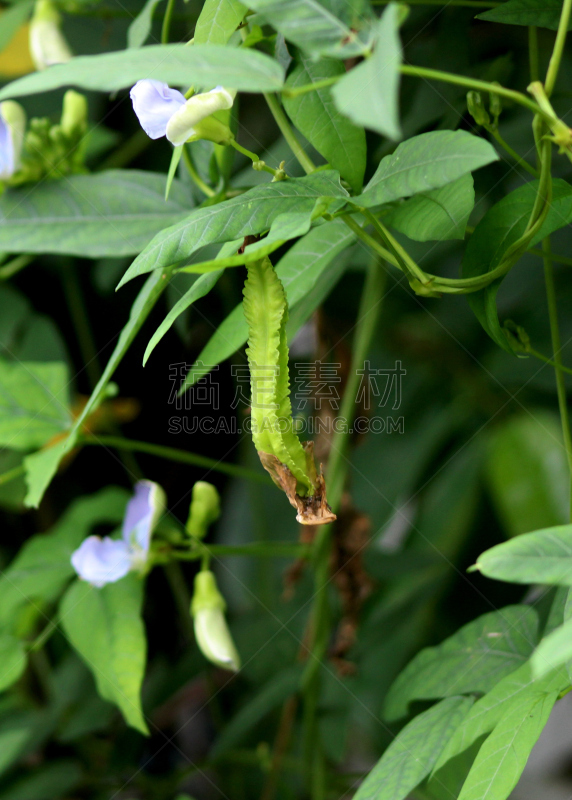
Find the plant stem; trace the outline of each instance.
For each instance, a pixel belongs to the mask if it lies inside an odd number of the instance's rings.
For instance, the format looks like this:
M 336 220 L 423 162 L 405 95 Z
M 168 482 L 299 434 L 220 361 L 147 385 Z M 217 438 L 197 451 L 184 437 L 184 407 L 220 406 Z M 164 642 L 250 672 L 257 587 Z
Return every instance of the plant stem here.
M 387 250 L 373 237 L 365 231 L 363 229 L 350 215 L 340 217 L 348 227 L 369 247 L 383 259 L 387 261 L 397 268 L 401 270 L 401 266 L 393 254 Z
M 569 258 L 551 253 L 550 256 L 553 262 L 554 263 L 558 263 L 567 266 L 572 266 L 572 258 Z M 544 254 L 541 249 L 532 248 L 527 251 L 531 254 L 539 257 L 544 259 Z
M 259 156 L 240 145 L 236 140 L 232 139 L 229 144 L 239 152 L 245 155 L 252 160 L 253 164 L 257 164 L 256 169 L 269 173 L 276 177 L 277 171 L 260 160 Z
M 152 140 L 145 134 L 143 130 L 137 130 L 131 137 L 121 145 L 101 163 L 95 169 L 99 171 L 110 169 L 117 169 L 125 166 L 146 150 Z
M 360 210 L 369 222 L 373 225 L 384 242 L 397 260 L 403 264 L 404 272 L 409 272 L 418 280 L 422 283 L 428 282 L 428 277 L 418 266 L 405 250 L 390 233 L 380 220 L 366 208 Z
M 550 326 L 553 355 L 553 360 L 556 366 L 555 373 L 558 401 L 564 442 L 568 463 L 571 484 L 570 499 L 570 517 L 572 522 L 572 440 L 568 410 L 564 375 L 562 369 L 561 342 L 558 321 L 557 303 L 553 267 L 550 251 L 550 240 L 548 236 L 543 241 L 542 245 L 544 254 L 544 269 Z
M 494 8 L 503 4 L 494 0 L 398 0 L 398 2 L 403 2 L 408 5 L 431 6 L 457 7 L 476 8 L 481 9 Z M 387 5 L 395 0 L 372 0 L 372 5 Z
M 25 473 L 25 468 L 23 464 L 15 467 L 7 471 L 0 475 L 0 486 L 4 485 L 14 480 L 19 477 Z
M 100 435 L 94 436 L 85 434 L 78 437 L 79 443 L 87 445 L 96 445 L 115 448 L 119 450 L 125 450 L 145 453 L 169 460 L 200 467 L 219 472 L 235 477 L 242 478 L 270 485 L 272 481 L 269 477 L 244 467 L 225 463 L 208 457 L 178 449 L 137 440 L 133 440 L 117 436 Z
M 360 376 L 377 324 L 385 289 L 386 273 L 377 257 L 369 267 L 362 293 L 355 334 L 351 366 L 340 409 L 340 417 L 346 421 L 343 432 L 337 432 L 332 436 L 327 475 L 328 483 L 328 499 L 335 512 L 339 508 L 348 467 L 346 455 L 349 444 L 349 427 L 354 417 L 356 397 Z M 320 670 L 326 651 L 329 633 L 329 606 L 328 601 L 330 546 L 332 525 L 319 527 L 314 543 L 315 579 L 314 602 L 311 615 L 311 633 L 310 652 L 303 681 L 304 699 L 305 752 L 319 758 L 320 754 L 316 722 L 316 715 L 319 696 L 319 682 Z M 320 765 L 312 758 L 307 758 L 309 774 L 321 776 Z M 323 786 L 321 780 L 316 784 L 311 780 L 314 800 L 319 800 L 323 795 Z
M 293 153 L 306 174 L 312 173 L 316 168 L 313 162 L 305 152 L 290 124 L 278 100 L 274 94 L 268 93 L 264 93 L 264 97 L 277 125 Z M 314 88 L 317 85 L 313 84 Z
M 569 23 L 572 10 L 572 0 L 564 0 L 561 13 L 555 42 L 548 68 L 544 86 L 547 97 L 551 95 L 557 78 L 564 50 Z
M 76 333 L 78 343 L 91 389 L 96 386 L 101 376 L 101 367 L 99 361 L 97 348 L 92 333 L 86 306 L 83 299 L 83 294 L 74 264 L 67 259 L 62 266 L 62 282 L 70 314 Z
M 310 84 L 306 84 L 300 87 L 291 87 L 281 90 L 281 94 L 290 98 L 298 96 L 312 91 L 316 91 L 323 88 L 326 88 L 337 83 L 341 76 L 334 76 L 329 78 L 321 79 Z
M 0 280 L 6 280 L 12 277 L 26 267 L 33 261 L 35 256 L 26 254 L 21 254 L 12 259 L 0 267 Z
M 186 635 L 189 641 L 193 641 L 194 637 L 194 629 L 190 611 L 191 601 L 191 595 L 188 589 L 180 564 L 175 561 L 171 561 L 164 566 L 165 574 L 167 579 Z
M 519 165 L 535 178 L 539 178 L 539 172 L 515 151 L 504 139 L 496 128 L 490 128 L 489 131 L 498 144 L 505 149 L 505 150 L 515 161 Z
M 565 366 L 561 364 L 558 364 L 553 360 L 545 356 L 541 353 L 530 346 L 525 349 L 521 352 L 531 355 L 536 358 L 540 360 L 550 366 L 567 374 L 572 375 L 572 369 Z
M 196 169 L 190 153 L 188 150 L 188 145 L 184 143 L 182 153 L 185 164 L 191 178 L 200 190 L 208 197 L 215 197 L 216 192 L 202 180 Z
M 174 0 L 168 0 L 167 6 L 163 20 L 162 28 L 161 33 L 161 44 L 168 44 L 169 40 L 169 34 L 173 11 L 175 3 Z

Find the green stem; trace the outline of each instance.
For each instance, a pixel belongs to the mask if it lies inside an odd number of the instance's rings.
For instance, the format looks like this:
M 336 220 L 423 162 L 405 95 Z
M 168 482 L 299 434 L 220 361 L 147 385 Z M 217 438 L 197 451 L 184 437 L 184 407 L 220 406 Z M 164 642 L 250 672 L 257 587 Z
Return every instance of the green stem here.
M 428 277 L 391 234 L 381 221 L 376 218 L 367 207 L 359 210 L 375 228 L 383 241 L 396 258 L 404 266 L 404 272 L 409 272 L 418 280 L 422 283 L 428 283 Z
M 572 266 L 572 258 L 569 258 L 551 253 L 550 256 L 553 262 L 554 263 L 558 263 L 567 266 Z M 539 257 L 544 259 L 544 254 L 541 249 L 532 248 L 527 251 L 531 254 Z
M 96 386 L 102 374 L 98 356 L 98 351 L 93 336 L 89 320 L 87 308 L 83 299 L 83 294 L 74 264 L 67 260 L 62 266 L 62 282 L 70 314 L 76 333 L 77 339 L 85 369 L 92 389 Z
M 550 254 L 550 240 L 548 236 L 543 241 L 542 245 L 544 254 L 544 270 L 550 325 L 553 357 L 556 367 L 555 373 L 559 408 L 564 442 L 568 463 L 571 484 L 570 499 L 570 517 L 572 522 L 572 440 L 566 394 L 565 380 L 562 368 L 561 343 L 558 321 L 557 303 L 552 260 Z
M 346 455 L 349 445 L 349 429 L 355 414 L 355 405 L 360 376 L 358 370 L 362 370 L 378 321 L 385 288 L 386 272 L 377 258 L 369 267 L 362 293 L 355 333 L 352 360 L 340 410 L 340 417 L 347 422 L 343 432 L 333 433 L 327 475 L 328 499 L 334 511 L 339 507 L 348 467 Z M 310 774 L 320 773 L 320 765 L 315 763 L 314 754 L 319 758 L 316 712 L 319 696 L 319 681 L 321 664 L 326 653 L 329 631 L 328 621 L 330 614 L 328 599 L 330 550 L 332 525 L 319 527 L 314 543 L 315 575 L 315 586 L 314 601 L 311 616 L 311 633 L 310 652 L 303 681 L 304 697 L 305 752 L 310 755 L 307 765 Z M 320 799 L 323 787 L 321 781 L 317 785 L 312 782 L 314 800 Z
M 278 171 L 270 167 L 260 160 L 259 156 L 240 145 L 236 140 L 232 139 L 229 144 L 239 152 L 245 155 L 253 161 L 253 168 L 256 163 L 255 169 L 264 171 L 275 176 Z
M 362 241 L 383 259 L 387 261 L 397 268 L 401 270 L 401 266 L 393 254 L 381 246 L 377 240 L 365 231 L 363 229 L 350 215 L 346 216 L 341 216 L 341 218 L 344 222 L 358 237 Z
M 191 595 L 188 589 L 180 564 L 176 561 L 171 561 L 164 566 L 165 573 L 186 635 L 190 642 L 194 640 L 194 631 L 193 624 L 190 612 L 191 600 Z
M 229 464 L 197 454 L 169 447 L 141 441 L 128 439 L 122 437 L 105 435 L 101 436 L 81 435 L 78 439 L 79 443 L 87 445 L 95 445 L 115 448 L 119 450 L 125 450 L 145 453 L 169 460 L 196 466 L 223 473 L 235 477 L 242 478 L 263 483 L 267 485 L 271 484 L 271 480 L 268 476 L 240 466 Z
M 538 171 L 516 152 L 504 139 L 496 128 L 490 128 L 489 131 L 498 144 L 505 149 L 505 150 L 515 161 L 519 165 L 535 178 L 539 177 Z
M 403 2 L 407 5 L 430 6 L 461 7 L 483 9 L 494 8 L 503 4 L 492 0 L 397 0 L 399 2 Z M 387 5 L 395 0 L 372 0 L 372 5 Z
M 0 267 L 0 280 L 6 280 L 12 277 L 26 267 L 34 260 L 35 256 L 26 254 L 21 254 L 12 259 Z
M 145 134 L 143 130 L 137 130 L 132 136 L 100 164 L 96 168 L 97 171 L 112 169 L 117 169 L 126 166 L 147 149 L 152 140 Z
M 551 95 L 557 78 L 564 50 L 570 18 L 572 10 L 572 0 L 564 0 L 561 13 L 555 42 L 548 68 L 544 87 L 547 98 Z
M 281 94 L 289 98 L 296 97 L 302 94 L 328 87 L 337 83 L 341 76 L 337 75 L 335 76 L 316 81 L 310 84 L 306 84 L 299 87 L 291 87 L 281 90 Z
M 274 94 L 269 93 L 265 93 L 264 97 L 277 125 L 293 153 L 306 174 L 312 173 L 316 168 L 313 162 L 305 152 L 290 124 L 278 100 Z M 311 86 L 315 87 L 316 83 Z
M 184 143 L 182 153 L 185 164 L 191 178 L 200 190 L 208 197 L 215 197 L 216 192 L 202 180 L 196 169 L 190 153 L 188 150 L 188 145 Z
M 567 374 L 572 375 L 572 369 L 569 368 L 561 364 L 558 364 L 553 360 L 545 356 L 541 353 L 533 348 L 529 346 L 524 348 L 523 348 L 522 352 L 531 355 L 536 358 L 548 365 Z
M 0 475 L 0 486 L 4 485 L 12 481 L 25 474 L 25 468 L 23 464 L 15 467 L 7 471 Z
M 539 60 L 538 41 L 537 26 L 529 26 L 528 31 L 529 53 L 529 62 L 530 80 L 535 81 L 539 80 L 540 73 L 539 68 Z
M 169 34 L 173 11 L 175 3 L 175 0 L 168 0 L 167 6 L 163 20 L 161 35 L 161 44 L 168 44 L 169 40 Z
M 29 653 L 42 649 L 44 645 L 58 628 L 58 623 L 51 619 L 37 637 L 31 642 L 29 644 L 27 648 Z

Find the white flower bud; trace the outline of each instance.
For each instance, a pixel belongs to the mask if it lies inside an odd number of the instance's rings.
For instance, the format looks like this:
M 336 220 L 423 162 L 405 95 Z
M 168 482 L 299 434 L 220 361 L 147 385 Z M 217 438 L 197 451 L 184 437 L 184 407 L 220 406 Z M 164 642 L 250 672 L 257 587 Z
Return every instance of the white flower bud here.
M 68 62 L 73 56 L 68 44 L 60 29 L 60 15 L 49 0 L 36 0 L 34 11 L 29 30 L 29 46 L 32 59 L 38 71 L 55 64 Z
M 229 631 L 224 614 L 226 606 L 225 602 L 217 587 L 214 574 L 208 570 L 203 570 L 195 576 L 194 592 L 191 609 L 194 620 L 194 627 L 197 643 L 204 656 L 214 664 L 228 670 L 237 671 L 240 667 L 240 658 Z
M 194 95 L 170 117 L 166 127 L 166 137 L 175 146 L 181 145 L 189 139 L 195 139 L 206 138 L 219 143 L 227 142 L 232 136 L 229 127 L 211 117 L 214 113 L 231 108 L 233 104 L 233 95 L 228 91 L 220 86 L 208 92 Z

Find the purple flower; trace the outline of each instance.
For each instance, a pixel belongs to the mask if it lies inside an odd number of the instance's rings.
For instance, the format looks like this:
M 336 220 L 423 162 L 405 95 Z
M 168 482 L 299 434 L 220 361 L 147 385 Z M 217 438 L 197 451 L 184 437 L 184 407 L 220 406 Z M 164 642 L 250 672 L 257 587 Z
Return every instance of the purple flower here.
M 152 533 L 165 506 L 164 492 L 159 485 L 151 481 L 143 480 L 136 484 L 134 494 L 127 505 L 122 528 L 122 539 L 117 540 L 107 537 L 89 536 L 71 556 L 71 563 L 79 577 L 99 588 L 108 583 L 116 582 L 133 570 L 143 571 L 148 561 Z
M 20 159 L 23 143 L 26 124 L 26 114 L 20 105 L 13 101 L 6 101 L 0 104 L 0 180 L 8 180 L 20 167 Z
M 182 93 L 157 80 L 147 79 L 138 81 L 132 88 L 130 94 L 135 112 L 143 129 L 151 139 L 157 139 L 166 135 L 167 124 L 175 112 L 185 105 L 186 101 Z

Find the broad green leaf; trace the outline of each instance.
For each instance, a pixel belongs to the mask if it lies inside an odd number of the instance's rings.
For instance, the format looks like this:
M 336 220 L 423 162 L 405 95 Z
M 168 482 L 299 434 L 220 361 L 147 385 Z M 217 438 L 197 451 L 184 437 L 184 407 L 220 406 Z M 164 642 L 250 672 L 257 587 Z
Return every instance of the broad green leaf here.
M 173 325 L 180 314 L 182 313 L 195 302 L 209 293 L 222 274 L 223 270 L 219 270 L 200 275 L 197 279 L 186 292 L 170 310 L 165 318 L 151 338 L 147 346 L 143 359 L 144 366 L 155 347 Z
M 399 105 L 400 67 L 402 59 L 401 46 L 398 33 L 400 12 L 397 3 L 392 3 L 384 11 L 378 23 L 376 31 L 376 42 L 374 54 L 349 71 L 332 89 L 332 95 L 338 110 L 358 125 L 363 126 L 391 139 L 398 140 L 402 135 L 399 119 Z
M 508 0 L 497 7 L 476 16 L 479 19 L 506 24 L 543 27 L 553 30 L 557 30 L 562 10 L 562 0 Z M 572 19 L 568 26 L 568 30 L 572 30 Z
M 316 285 L 323 273 L 334 259 L 354 241 L 354 235 L 342 221 L 338 220 L 314 228 L 291 248 L 276 266 L 276 271 L 285 289 L 292 317 L 296 317 L 296 306 Z M 226 318 L 217 329 L 188 373 L 182 388 L 182 392 L 205 374 L 205 367 L 212 368 L 230 356 L 246 343 L 248 331 L 241 303 Z
M 27 767 L 25 772 L 11 781 L 5 780 L 3 789 L 0 794 L 0 800 L 52 800 L 56 798 L 66 798 L 75 794 L 74 790 L 79 784 L 84 782 L 85 777 L 79 762 L 71 759 L 59 759 L 51 758 L 49 763 L 45 763 L 36 768 Z
M 572 619 L 568 618 L 564 623 L 549 633 L 539 644 L 531 659 L 531 667 L 534 675 L 539 678 L 542 677 L 553 669 L 567 663 L 572 657 Z
M 515 704 L 501 720 L 482 746 L 459 795 L 457 800 L 506 800 L 518 781 L 533 747 L 546 724 L 558 695 L 558 691 L 539 697 L 525 697 Z
M 14 560 L 0 577 L 0 625 L 6 626 L 13 622 L 16 610 L 24 604 L 31 602 L 43 603 L 53 601 L 63 589 L 67 581 L 75 574 L 70 561 L 71 554 L 81 543 L 95 525 L 104 523 L 116 525 L 122 519 L 128 495 L 124 489 L 109 487 L 91 496 L 82 497 L 74 502 L 51 530 L 46 533 L 38 534 L 25 543 Z
M 211 243 L 233 240 L 239 237 L 261 233 L 269 228 L 276 216 L 290 212 L 311 213 L 314 209 L 316 201 L 319 197 L 347 199 L 347 194 L 340 184 L 338 174 L 331 170 L 300 178 L 259 185 L 239 196 L 218 204 L 197 209 L 182 221 L 158 234 L 128 269 L 119 286 L 142 274 L 176 264 L 189 257 L 201 247 Z
M 141 707 L 141 687 L 144 675 L 146 659 L 146 636 L 141 615 L 144 582 L 132 573 L 115 583 L 108 584 L 100 589 L 78 580 L 69 588 L 60 605 L 60 620 L 66 636 L 93 673 L 99 693 L 103 698 L 117 704 L 128 724 L 147 735 L 148 731 Z
M 568 684 L 568 676 L 563 668 L 551 672 L 543 678 L 536 680 L 532 674 L 530 661 L 497 683 L 494 688 L 476 702 L 449 741 L 434 769 L 434 774 L 448 761 L 466 750 L 483 735 L 489 733 L 513 709 L 529 699 L 540 699 L 555 692 L 561 692 Z
M 194 32 L 194 45 L 203 43 L 225 45 L 244 17 L 247 9 L 239 0 L 206 0 L 199 15 Z
M 0 91 L 0 100 L 33 94 L 72 85 L 78 88 L 111 92 L 131 86 L 141 79 L 152 78 L 175 86 L 185 84 L 197 85 L 198 75 L 200 80 L 200 87 L 209 89 L 217 85 L 227 85 L 242 91 L 261 92 L 276 91 L 283 86 L 283 71 L 279 64 L 268 56 L 255 50 L 227 47 L 219 45 L 199 45 L 169 44 L 136 48 L 90 56 L 79 56 L 64 64 L 53 65 L 50 69 L 28 75 L 9 84 Z
M 86 419 L 105 397 L 108 384 L 118 366 L 153 307 L 168 283 L 163 273 L 157 272 L 147 279 L 132 306 L 129 318 L 121 333 L 103 373 L 81 413 L 75 421 L 66 439 L 49 449 L 27 456 L 24 462 L 26 470 L 26 479 L 28 490 L 25 501 L 27 506 L 37 507 L 56 472 L 61 459 L 75 446 L 79 434 Z
M 128 29 L 127 38 L 128 48 L 139 48 L 144 44 L 151 32 L 153 17 L 156 7 L 163 0 L 146 0 L 145 4 L 137 16 L 131 23 Z
M 404 800 L 423 780 L 430 772 L 447 742 L 468 712 L 473 702 L 471 698 L 453 697 L 444 700 L 416 717 L 399 733 L 367 777 L 354 796 L 354 800 Z
M 10 42 L 20 27 L 24 24 L 31 12 L 34 4 L 33 0 L 20 0 L 20 2 L 14 3 L 10 8 L 2 10 L 0 14 L 0 53 L 4 50 Z
M 26 656 L 22 642 L 8 633 L 2 632 L 0 635 L 0 691 L 4 690 L 14 683 L 22 674 L 26 666 Z M 0 743 L 2 737 L 0 732 Z
M 71 413 L 69 407 L 68 371 L 66 365 L 62 363 L 10 362 L 0 359 L 0 446 L 18 450 L 27 450 L 40 447 L 53 437 L 68 429 L 71 424 Z
M 509 537 L 516 536 L 524 533 L 565 523 L 568 517 L 569 482 L 567 461 L 562 441 L 561 427 L 557 416 L 536 410 L 533 414 L 524 413 L 503 421 L 493 433 L 489 441 L 486 475 L 492 498 Z
M 240 709 L 225 727 L 210 753 L 211 759 L 216 760 L 225 754 L 229 749 L 240 745 L 244 746 L 244 739 L 250 732 L 266 715 L 299 689 L 302 671 L 297 665 L 280 672 L 258 691 L 254 698 Z
M 441 241 L 453 239 L 464 239 L 466 226 L 474 205 L 475 195 L 472 174 L 467 174 L 441 188 L 424 193 L 419 193 L 408 199 L 391 211 L 383 221 L 415 241 Z
M 478 557 L 475 568 L 488 577 L 509 582 L 529 584 L 534 583 L 572 586 L 572 525 L 568 524 L 545 529 L 522 535 L 489 549 Z
M 287 39 L 314 57 L 328 55 L 344 59 L 364 53 L 368 50 L 367 32 L 361 35 L 353 30 L 329 10 L 326 5 L 314 0 L 290 0 L 286 3 L 281 0 L 252 0 L 248 5 Z
M 354 124 L 339 112 L 334 104 L 330 89 L 326 87 L 294 98 L 284 97 L 284 106 L 293 123 L 313 146 L 351 186 L 355 192 L 361 191 L 366 161 L 366 143 L 364 130 Z M 286 87 L 291 88 L 320 81 L 338 75 L 345 75 L 345 69 L 342 62 L 329 58 L 323 58 L 316 62 L 302 55 L 298 63 L 287 79 Z
M 462 264 L 462 277 L 469 278 L 485 274 L 499 265 L 506 250 L 523 235 L 533 209 L 538 185 L 536 180 L 518 188 L 505 197 L 490 209 L 476 227 L 466 248 Z M 484 290 L 469 294 L 468 301 L 479 321 L 491 338 L 505 350 L 512 353 L 511 345 L 499 321 L 496 303 L 496 296 L 502 282 L 502 278 L 493 282 Z M 553 197 L 547 217 L 542 227 L 528 246 L 536 244 L 551 233 L 569 224 L 572 219 L 572 186 L 563 180 L 555 179 L 553 183 Z
M 356 204 L 371 207 L 395 201 L 410 196 L 440 188 L 481 167 L 499 159 L 490 142 L 464 131 L 450 131 L 444 130 L 421 134 L 400 144 L 393 154 L 386 156 L 381 162 L 362 195 L 355 199 Z
M 474 692 L 485 693 L 491 690 L 497 682 L 526 662 L 533 650 L 538 638 L 538 619 L 535 610 L 529 606 L 520 605 L 507 607 L 484 615 L 466 625 L 438 646 L 424 649 L 411 661 L 392 686 L 386 700 L 385 715 L 389 720 L 406 716 L 409 703 L 415 700 L 427 700 Z
M 115 257 L 138 254 L 160 230 L 177 222 L 188 214 L 190 198 L 180 183 L 174 180 L 169 201 L 164 201 L 165 175 L 134 170 L 111 170 L 91 175 L 76 175 L 56 181 L 46 181 L 36 186 L 31 193 L 29 187 L 7 190 L 0 198 L 0 250 L 15 252 L 62 253 L 84 257 Z

